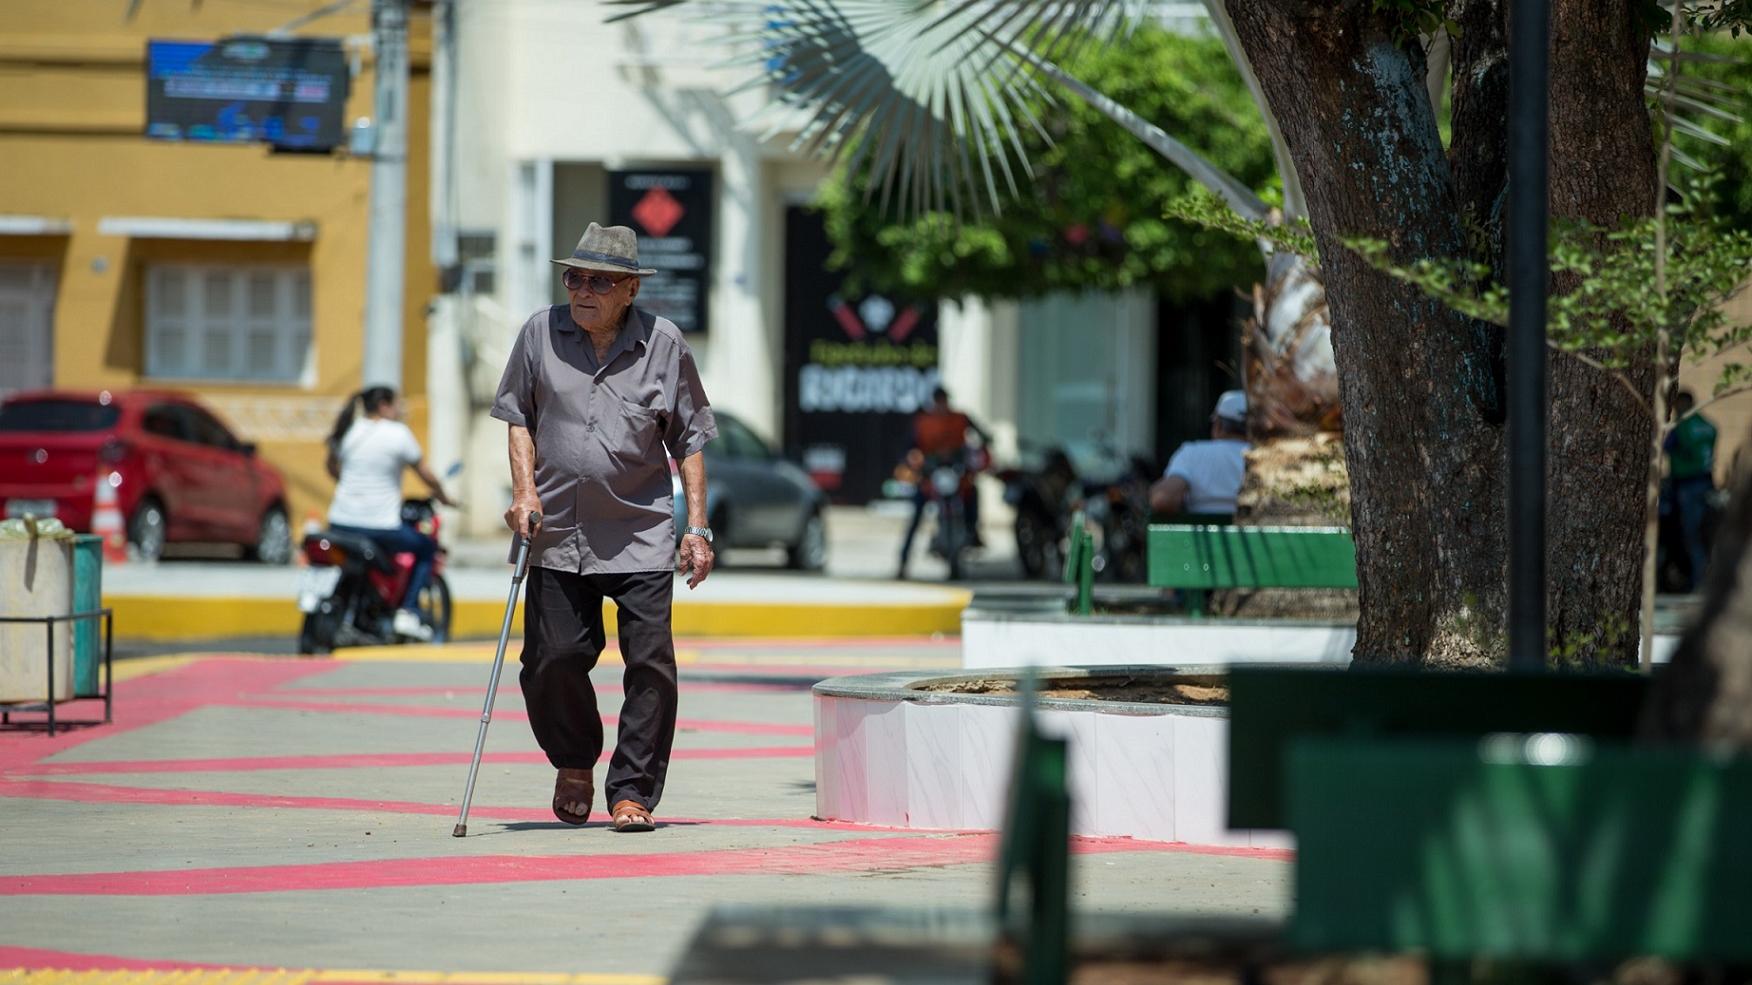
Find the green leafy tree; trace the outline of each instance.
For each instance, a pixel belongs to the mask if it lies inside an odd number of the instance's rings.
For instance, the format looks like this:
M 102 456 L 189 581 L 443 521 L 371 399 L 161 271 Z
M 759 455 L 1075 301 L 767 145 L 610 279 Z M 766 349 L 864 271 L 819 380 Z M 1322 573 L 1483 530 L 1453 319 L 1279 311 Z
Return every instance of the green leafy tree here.
M 1258 247 L 1166 215 L 1166 204 L 1196 187 L 1194 180 L 1084 100 L 1048 100 L 1043 92 L 1028 109 L 1042 124 L 1020 135 L 1033 174 L 1026 193 L 979 217 L 956 218 L 940 212 L 906 218 L 884 208 L 868 162 L 856 170 L 841 169 L 819 196 L 839 266 L 855 264 L 870 287 L 927 296 L 1027 297 L 1051 291 L 1148 287 L 1175 301 L 1204 297 L 1260 278 Z M 1278 195 L 1270 134 L 1221 40 L 1213 36 L 1187 37 L 1147 24 L 1102 47 L 1084 49 L 1065 70 L 1157 126 L 1207 150 L 1209 161 L 1247 186 Z

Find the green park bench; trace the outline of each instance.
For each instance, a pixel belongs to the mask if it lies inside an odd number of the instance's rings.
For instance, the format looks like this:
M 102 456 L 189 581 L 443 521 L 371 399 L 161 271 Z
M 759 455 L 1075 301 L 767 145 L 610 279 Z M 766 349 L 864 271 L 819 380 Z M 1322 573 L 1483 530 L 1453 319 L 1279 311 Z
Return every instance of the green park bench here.
M 1634 673 L 1433 672 L 1404 668 L 1235 667 L 1231 671 L 1229 826 L 1289 830 L 1296 837 L 1296 903 L 1285 939 L 1305 952 L 1422 952 L 1463 983 L 1477 957 L 1550 968 L 1650 956 L 1685 962 L 1748 962 L 1752 951 L 1752 844 L 1742 832 L 1752 810 L 1752 759 L 1683 746 L 1640 744 L 1634 739 L 1652 681 Z
M 1356 589 L 1355 544 L 1348 529 L 1340 527 L 1266 527 L 1199 525 L 1152 525 L 1147 532 L 1149 585 L 1183 592 L 1190 615 L 1205 615 L 1209 591 L 1236 589 Z

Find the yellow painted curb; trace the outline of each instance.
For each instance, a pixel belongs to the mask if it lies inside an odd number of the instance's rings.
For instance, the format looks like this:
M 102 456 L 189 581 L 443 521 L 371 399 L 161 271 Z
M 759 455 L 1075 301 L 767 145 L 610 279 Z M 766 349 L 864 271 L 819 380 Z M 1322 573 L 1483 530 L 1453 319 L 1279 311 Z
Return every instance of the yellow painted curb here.
M 673 610 L 673 629 L 677 636 L 796 638 L 849 638 L 875 636 L 922 636 L 959 633 L 961 613 L 969 598 L 962 592 L 936 603 L 823 604 L 677 601 Z M 114 610 L 116 637 L 131 640 L 211 640 L 250 636 L 296 635 L 303 617 L 291 599 L 234 597 L 164 596 L 105 596 L 104 603 Z M 504 606 L 501 602 L 462 599 L 453 606 L 453 635 L 460 637 L 496 637 L 502 625 Z M 614 619 L 613 603 L 604 603 L 605 619 Z M 521 605 L 513 620 L 513 630 L 521 631 Z
M 338 985 L 358 983 L 365 985 L 663 985 L 668 979 L 659 975 L 615 973 L 582 973 L 456 972 L 355 970 L 279 970 L 214 968 L 73 971 L 69 970 L 19 968 L 0 971 L 2 985 Z

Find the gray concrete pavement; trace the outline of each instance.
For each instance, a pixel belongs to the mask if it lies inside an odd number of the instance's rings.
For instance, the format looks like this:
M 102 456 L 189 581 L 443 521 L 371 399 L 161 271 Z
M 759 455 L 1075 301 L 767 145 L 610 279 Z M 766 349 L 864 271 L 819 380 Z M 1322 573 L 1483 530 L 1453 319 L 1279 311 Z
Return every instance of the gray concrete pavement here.
M 558 823 L 547 810 L 552 774 L 529 735 L 511 667 L 491 731 L 467 839 L 450 838 L 492 648 L 464 645 L 318 661 L 205 657 L 135 660 L 118 696 L 116 725 L 49 739 L 39 734 L 0 733 L 0 810 L 8 825 L 0 862 L 0 965 L 40 962 L 45 951 L 74 955 L 89 963 L 144 961 L 283 967 L 577 973 L 662 976 L 710 905 L 720 903 L 978 908 L 990 902 L 994 838 L 988 834 L 902 832 L 814 822 L 810 682 L 827 674 L 956 664 L 955 641 L 843 644 L 683 641 L 681 725 L 657 833 L 618 836 L 597 819 L 581 830 Z M 1074 864 L 1074 902 L 1081 912 L 1281 915 L 1288 907 L 1288 862 L 1269 853 L 1222 855 L 1136 842 L 1081 842 Z M 618 706 L 618 667 L 610 661 L 595 674 L 608 711 Z

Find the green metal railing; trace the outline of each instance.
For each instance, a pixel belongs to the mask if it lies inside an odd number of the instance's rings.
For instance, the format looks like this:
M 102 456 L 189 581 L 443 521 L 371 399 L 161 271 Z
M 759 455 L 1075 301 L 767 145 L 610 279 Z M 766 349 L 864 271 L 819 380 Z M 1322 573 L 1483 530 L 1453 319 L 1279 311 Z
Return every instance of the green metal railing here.
M 1076 586 L 1076 594 L 1070 605 L 1072 613 L 1080 615 L 1090 615 L 1093 609 L 1094 555 L 1094 543 L 1084 513 L 1079 509 L 1073 515 L 1063 574 L 1064 583 Z

